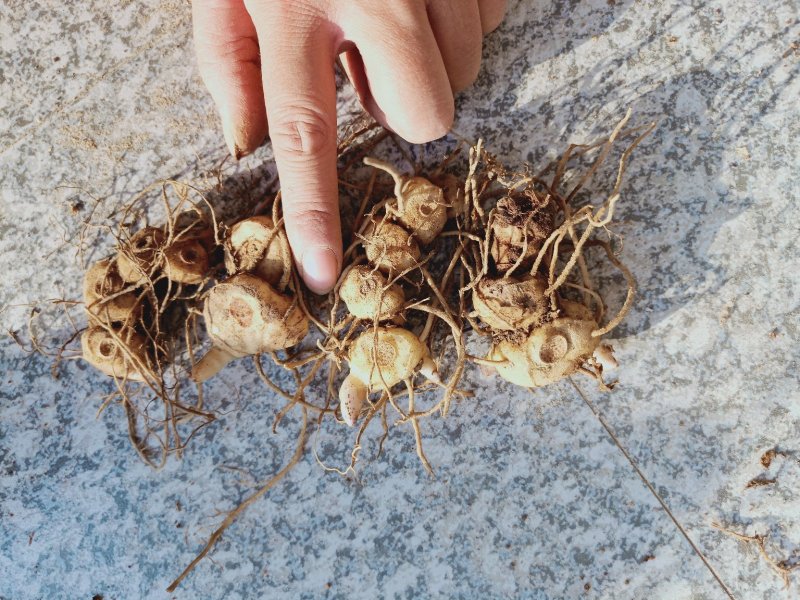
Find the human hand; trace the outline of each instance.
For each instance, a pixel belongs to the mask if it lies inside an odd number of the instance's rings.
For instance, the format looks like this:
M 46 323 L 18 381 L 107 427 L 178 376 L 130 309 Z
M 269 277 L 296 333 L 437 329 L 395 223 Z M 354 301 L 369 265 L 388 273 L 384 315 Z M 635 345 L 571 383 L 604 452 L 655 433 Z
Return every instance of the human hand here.
M 505 0 L 192 0 L 194 35 L 200 72 L 220 112 L 225 138 L 231 153 L 238 158 L 255 150 L 269 133 L 280 177 L 286 230 L 303 279 L 312 291 L 323 294 L 333 287 L 341 267 L 342 251 L 336 164 L 336 92 L 333 66 L 338 55 L 364 107 L 376 120 L 410 142 L 423 143 L 445 135 L 452 124 L 454 108 L 453 93 L 470 85 L 478 75 L 483 35 L 498 26 L 505 12 Z

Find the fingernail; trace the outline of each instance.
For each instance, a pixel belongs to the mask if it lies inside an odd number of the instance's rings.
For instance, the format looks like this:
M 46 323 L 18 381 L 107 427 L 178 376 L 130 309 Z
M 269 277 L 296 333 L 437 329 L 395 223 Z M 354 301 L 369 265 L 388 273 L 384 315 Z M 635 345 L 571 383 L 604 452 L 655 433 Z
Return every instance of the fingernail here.
M 237 142 L 232 122 L 223 115 L 222 116 L 223 132 L 226 144 L 232 157 L 237 161 L 244 156 L 250 153 L 243 149 Z
M 302 275 L 306 284 L 311 291 L 318 294 L 324 294 L 330 291 L 333 287 L 336 281 L 339 267 L 337 257 L 331 248 L 323 246 L 319 246 L 306 249 L 302 254 L 301 265 Z

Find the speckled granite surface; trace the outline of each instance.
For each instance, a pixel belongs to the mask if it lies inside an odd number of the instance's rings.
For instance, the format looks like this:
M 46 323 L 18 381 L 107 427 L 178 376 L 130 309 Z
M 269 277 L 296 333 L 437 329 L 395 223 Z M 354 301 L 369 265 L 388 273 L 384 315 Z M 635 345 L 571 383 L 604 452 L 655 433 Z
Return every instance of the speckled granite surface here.
M 625 258 L 641 284 L 638 302 L 616 337 L 621 385 L 609 396 L 580 381 L 586 402 L 568 382 L 532 395 L 470 371 L 478 399 L 460 404 L 446 420 L 425 424 L 426 449 L 439 477 L 431 481 L 417 462 L 409 432 L 395 429 L 383 456 L 363 463 L 358 483 L 324 472 L 309 454 L 275 491 L 251 508 L 173 596 L 163 592 L 229 508 L 285 462 L 294 441 L 292 426 L 270 433 L 276 403 L 242 365 L 230 367 L 211 391 L 229 399 L 219 420 L 196 437 L 185 458 L 155 472 L 134 458 L 119 409 L 94 417 L 109 383 L 75 360 L 64 365 L 54 381 L 49 360 L 24 354 L 6 337 L 0 346 L 0 598 L 298 598 L 450 597 L 469 598 L 783 598 L 798 597 L 800 570 L 788 589 L 755 549 L 710 527 L 716 521 L 746 534 L 769 534 L 766 551 L 777 558 L 800 559 L 800 358 L 798 250 L 800 39 L 797 2 L 527 1 L 512 2 L 505 25 L 487 40 L 481 80 L 460 98 L 456 130 L 471 139 L 482 135 L 506 163 L 542 162 L 571 141 L 586 141 L 609 129 L 629 105 L 636 121 L 659 120 L 658 130 L 633 158 L 620 209 Z M 164 176 L 198 179 L 225 155 L 212 104 L 200 84 L 191 57 L 189 7 L 185 2 L 93 2 L 82 7 L 13 1 L 0 5 L 0 253 L 4 270 L 0 299 L 3 331 L 27 320 L 27 303 L 77 295 L 80 266 L 73 252 L 58 254 L 65 238 L 75 237 L 92 197 L 121 198 Z M 321 453 L 346 445 L 345 430 L 325 432 L 318 442 Z M 271 155 L 266 147 L 238 167 L 255 169 Z M 774 446 L 782 451 L 765 470 L 759 458 Z M 343 90 L 342 111 L 353 110 L 348 89 Z M 609 278 L 606 289 L 620 296 L 620 282 Z M 747 487 L 753 479 L 776 480 L 768 485 Z

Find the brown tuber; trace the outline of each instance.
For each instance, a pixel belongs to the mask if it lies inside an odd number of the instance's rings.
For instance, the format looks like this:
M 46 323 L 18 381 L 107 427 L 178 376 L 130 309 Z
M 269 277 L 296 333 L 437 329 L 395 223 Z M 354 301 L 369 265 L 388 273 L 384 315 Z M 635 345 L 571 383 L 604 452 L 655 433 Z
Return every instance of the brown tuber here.
M 371 223 L 364 232 L 364 247 L 367 259 L 381 271 L 391 276 L 395 276 L 416 266 L 420 258 L 420 249 L 413 237 L 404 229 L 398 225 L 383 220 L 376 223 Z
M 204 317 L 207 331 L 213 343 L 213 348 L 194 366 L 192 378 L 197 381 L 203 381 L 214 375 L 226 364 L 235 358 L 288 348 L 300 342 L 307 335 L 309 324 L 308 319 L 294 299 L 278 292 L 268 283 L 253 275 L 241 273 L 211 288 L 205 300 Z
M 395 184 L 395 194 L 397 202 L 395 207 L 387 206 L 387 212 L 395 216 L 400 224 L 410 231 L 421 244 L 426 245 L 431 243 L 442 231 L 447 220 L 447 205 L 444 200 L 443 190 L 426 179 L 421 177 L 403 177 L 391 164 L 368 157 L 363 160 L 368 165 L 383 170 L 393 177 Z
M 118 274 L 114 259 L 104 259 L 93 264 L 87 271 L 84 277 L 83 290 L 84 305 L 91 318 L 95 318 L 102 323 L 109 324 L 115 322 L 134 322 L 141 313 L 142 306 L 135 291 L 122 292 L 128 286 Z
M 472 300 L 474 311 L 488 326 L 495 330 L 526 332 L 542 323 L 547 318 L 550 308 L 549 298 L 544 295 L 547 288 L 547 282 L 539 276 L 529 276 L 521 281 L 511 277 L 498 279 L 484 278 L 473 289 Z
M 351 268 L 345 273 L 339 291 L 339 296 L 346 305 L 349 312 L 358 319 L 381 321 L 394 318 L 402 310 L 405 298 L 402 288 L 396 284 L 389 285 L 385 276 L 374 268 L 363 265 L 358 265 Z
M 144 377 L 140 373 L 140 365 L 145 367 L 148 363 L 146 348 L 147 344 L 146 338 L 128 326 L 108 327 L 97 327 L 88 328 L 81 336 L 82 355 L 90 364 L 105 374 L 121 380 L 143 381 Z
M 550 205 L 537 199 L 531 190 L 530 195 L 522 193 L 510 194 L 502 198 L 498 202 L 491 225 L 492 238 L 490 248 L 490 252 L 499 272 L 505 273 L 517 264 L 524 268 L 529 267 L 553 229 L 553 218 Z
M 231 227 L 225 246 L 225 264 L 229 274 L 244 272 L 252 273 L 275 287 L 279 287 L 282 281 L 288 278 L 291 256 L 287 238 L 281 229 L 276 230 L 272 219 L 267 216 L 256 216 L 240 221 Z
M 348 354 L 350 373 L 343 382 L 339 391 L 340 407 L 343 419 L 352 426 L 357 419 L 364 401 L 370 391 L 382 390 L 387 391 L 399 382 L 409 379 L 416 371 L 432 381 L 439 382 L 435 364 L 431 358 L 427 348 L 414 333 L 404 329 L 380 327 L 376 330 L 370 329 L 361 334 L 351 345 Z
M 129 243 L 119 250 L 117 256 L 117 270 L 122 279 L 126 282 L 140 284 L 150 277 L 160 257 L 160 252 L 166 236 L 163 230 L 155 227 L 145 227 L 131 236 Z

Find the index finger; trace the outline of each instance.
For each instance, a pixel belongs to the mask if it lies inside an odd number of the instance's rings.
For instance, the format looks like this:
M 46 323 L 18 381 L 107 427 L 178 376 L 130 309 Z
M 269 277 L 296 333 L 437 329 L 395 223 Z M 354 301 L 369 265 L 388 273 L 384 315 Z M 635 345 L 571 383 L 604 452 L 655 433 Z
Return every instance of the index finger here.
M 248 8 L 256 27 L 261 48 L 264 91 L 272 144 L 280 178 L 287 235 L 301 274 L 308 287 L 316 293 L 327 293 L 336 282 L 342 261 L 342 247 L 338 200 L 337 168 L 336 92 L 333 66 L 335 58 L 333 34 L 322 19 L 288 2 L 250 2 Z

